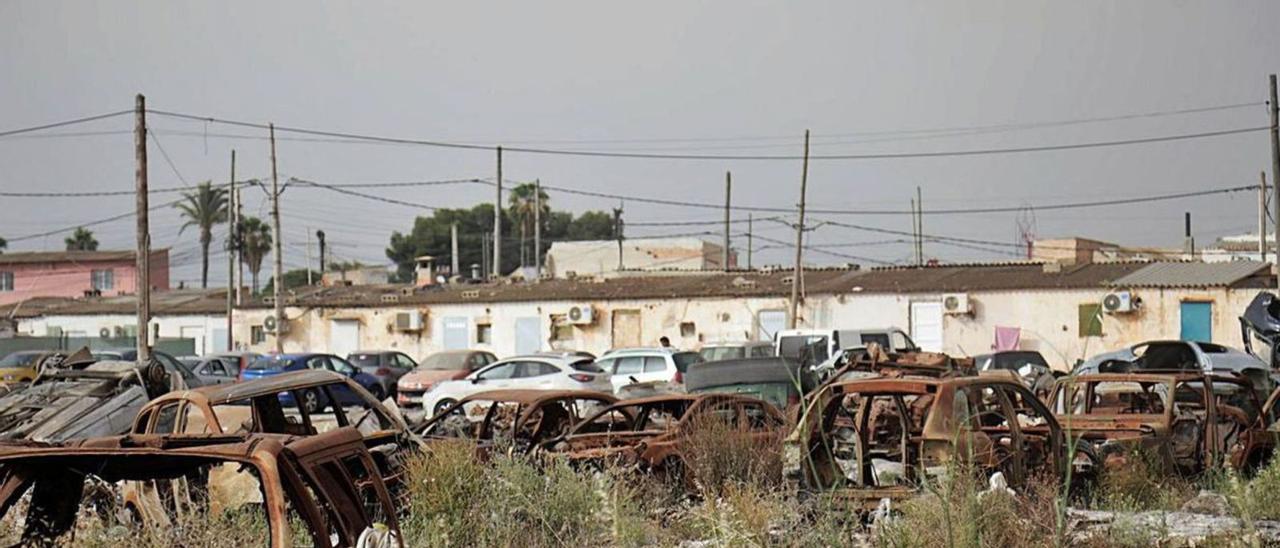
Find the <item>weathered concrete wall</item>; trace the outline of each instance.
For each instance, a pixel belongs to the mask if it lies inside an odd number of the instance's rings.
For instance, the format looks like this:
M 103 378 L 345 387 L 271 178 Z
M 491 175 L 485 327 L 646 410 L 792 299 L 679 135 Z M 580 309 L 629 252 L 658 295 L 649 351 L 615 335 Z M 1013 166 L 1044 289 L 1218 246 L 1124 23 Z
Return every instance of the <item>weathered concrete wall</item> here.
M 19 320 L 18 333 L 25 335 L 40 336 L 49 335 L 59 327 L 64 335 L 75 337 L 98 337 L 103 328 L 114 334 L 117 327 L 132 328 L 137 320 L 135 315 L 106 314 L 102 315 L 65 315 Z M 195 340 L 194 352 L 200 354 L 225 351 L 226 315 L 185 315 L 152 317 L 152 324 L 159 326 L 159 336 L 167 338 L 190 338 Z
M 400 305 L 370 308 L 287 308 L 287 315 L 295 320 L 285 338 L 285 351 L 328 351 L 333 320 L 358 320 L 361 349 L 397 349 L 418 357 L 444 348 L 444 319 L 457 318 L 466 322 L 468 346 L 507 356 L 516 353 L 517 324 L 522 317 L 538 319 L 538 349 L 574 349 L 599 353 L 618 345 L 614 338 L 638 340 L 642 345 L 656 345 L 659 337 L 668 336 L 677 347 L 695 349 L 708 342 L 755 339 L 761 311 L 784 312 L 788 306 L 784 297 L 736 299 L 718 298 L 662 299 L 568 302 L 476 303 L 415 307 Z M 1021 348 L 1040 351 L 1056 367 L 1064 368 L 1095 354 L 1154 339 L 1178 339 L 1180 332 L 1180 306 L 1183 301 L 1212 302 L 1212 342 L 1240 347 L 1238 317 L 1258 290 L 1137 289 L 1133 294 L 1144 301 L 1138 313 L 1102 316 L 1102 337 L 1081 337 L 1078 328 L 1079 305 L 1100 303 L 1107 290 L 1091 289 L 986 292 L 969 294 L 975 312 L 970 316 L 943 316 L 943 351 L 959 355 L 972 355 L 991 351 L 996 326 L 1020 327 L 1022 331 Z M 910 331 L 912 302 L 941 300 L 941 294 L 847 294 L 810 296 L 800 309 L 801 327 L 860 329 L 896 326 Z M 556 322 L 574 305 L 592 305 L 596 319 L 591 325 L 577 325 L 558 331 L 561 338 L 552 337 Z M 237 310 L 236 341 L 250 341 L 251 326 L 260 324 L 270 310 Z M 394 327 L 396 312 L 424 312 L 426 328 L 419 332 L 399 332 Z M 638 332 L 615 333 L 614 311 L 634 311 L 639 314 Z M 478 343 L 478 325 L 491 325 L 489 343 Z M 264 341 L 250 348 L 266 352 L 274 347 L 269 335 Z

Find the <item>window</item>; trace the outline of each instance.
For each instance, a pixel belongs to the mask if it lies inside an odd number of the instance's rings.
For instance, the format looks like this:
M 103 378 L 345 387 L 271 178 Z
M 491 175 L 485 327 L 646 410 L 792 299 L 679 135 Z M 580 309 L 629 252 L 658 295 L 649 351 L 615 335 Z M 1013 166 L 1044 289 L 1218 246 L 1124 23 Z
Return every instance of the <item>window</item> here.
M 513 377 L 516 370 L 517 363 L 504 363 L 493 367 L 478 374 L 476 378 L 488 380 L 508 379 Z
M 682 322 L 680 325 L 680 332 L 682 337 L 691 337 L 696 336 L 696 327 L 694 322 Z
M 773 350 L 771 346 L 761 345 L 752 347 L 750 357 L 771 357 L 773 354 Z
M 178 410 L 178 403 L 174 403 L 160 409 L 156 417 L 154 426 L 149 433 L 158 433 L 163 434 L 174 433 L 177 420 Z
M 251 328 L 251 344 L 259 344 L 264 343 L 266 339 L 265 335 L 265 331 L 262 325 L 253 325 Z
M 113 269 L 108 269 L 96 270 L 91 270 L 91 285 L 93 290 L 104 291 L 114 289 L 114 273 Z
M 4 291 L 6 292 L 14 290 L 14 272 L 0 272 L 0 291 Z
M 1101 312 L 1102 314 L 1102 309 L 1101 304 L 1093 303 L 1079 304 L 1078 317 L 1078 332 L 1080 337 L 1098 337 L 1103 336 Z
M 492 344 L 492 325 L 489 323 L 484 323 L 476 325 L 476 344 Z
M 199 372 L 199 374 L 208 375 L 229 376 L 223 364 L 218 360 L 210 360 L 203 366 Z
M 411 358 L 403 354 L 397 354 L 393 357 L 395 358 L 396 367 L 403 369 L 411 369 L 416 367 L 416 365 Z
M 613 374 L 618 375 L 624 375 L 637 374 L 641 372 L 643 368 L 644 357 L 636 356 L 619 357 L 616 361 L 616 368 Z
M 659 356 L 649 356 L 644 358 L 643 372 L 647 373 L 660 372 L 664 371 L 666 368 L 665 360 Z

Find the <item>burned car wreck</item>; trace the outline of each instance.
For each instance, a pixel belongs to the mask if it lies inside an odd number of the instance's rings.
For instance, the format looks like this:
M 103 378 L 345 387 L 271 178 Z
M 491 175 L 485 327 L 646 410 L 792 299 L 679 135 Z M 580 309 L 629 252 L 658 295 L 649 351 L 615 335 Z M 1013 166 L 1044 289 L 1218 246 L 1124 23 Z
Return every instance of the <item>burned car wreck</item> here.
M 58 361 L 48 362 L 30 385 L 20 387 L 0 397 L 0 440 L 30 440 L 56 442 L 89 437 L 123 434 L 128 431 L 135 415 L 147 402 L 181 385 L 181 380 L 170 375 L 161 363 L 153 361 L 146 364 L 118 361 L 98 361 L 84 349 Z
M 576 425 L 567 435 L 546 442 L 545 446 L 551 451 L 562 454 L 574 465 L 592 467 L 613 464 L 632 466 L 678 479 L 684 474 L 687 437 L 709 421 L 720 421 L 761 444 L 779 443 L 784 432 L 785 418 L 777 408 L 765 401 L 756 398 L 727 394 L 669 394 L 621 401 L 606 408 Z
M 101 513 L 82 508 L 90 498 L 86 486 L 93 476 L 108 481 L 184 482 L 192 486 L 190 499 L 168 501 L 169 518 L 176 523 L 183 515 L 218 528 L 220 517 L 248 509 L 256 513 L 247 532 L 241 519 L 239 529 L 211 532 L 215 535 L 248 535 L 250 545 L 282 548 L 295 545 L 295 524 L 301 524 L 314 547 L 352 547 L 371 541 L 402 545 L 392 501 L 359 433 L 349 427 L 306 438 L 268 434 L 183 436 L 133 435 L 89 439 L 61 444 L 0 444 L 0 513 L 7 522 L 19 525 L 6 534 L 21 533 L 16 541 L 23 545 L 53 545 L 69 541 L 82 532 L 77 523 L 101 518 Z M 253 477 L 250 485 L 223 490 L 212 478 L 229 471 Z M 261 502 L 251 505 L 227 505 L 227 501 L 244 497 L 249 490 Z M 173 545 L 182 544 L 183 538 L 174 536 Z M 179 535 L 185 532 L 173 529 L 170 534 Z
M 617 402 L 617 398 L 609 394 L 589 391 L 533 390 L 493 390 L 470 395 L 444 409 L 421 427 L 419 431 L 428 441 L 467 440 L 475 443 L 477 454 L 483 458 L 496 450 L 525 454 L 565 435 L 584 418 Z
M 861 509 L 875 508 L 881 499 L 900 500 L 916 495 L 925 479 L 947 475 L 951 464 L 965 463 L 986 477 L 1000 471 L 1011 487 L 1022 487 L 1037 473 L 1064 474 L 1071 458 L 1089 460 L 1091 456 L 1067 450 L 1064 432 L 1046 406 L 1020 382 L 1009 376 L 988 375 L 964 377 L 924 377 L 870 378 L 833 383 L 818 393 L 788 443 L 790 474 L 798 475 L 803 490 L 832 492 L 835 497 Z
M 1050 404 L 1063 427 L 1090 444 L 1104 466 L 1119 466 L 1138 453 L 1153 460 L 1168 473 L 1195 474 L 1225 464 L 1240 470 L 1254 470 L 1269 460 L 1276 444 L 1276 434 L 1267 430 L 1270 422 L 1251 382 L 1245 377 L 1193 372 L 1083 374 L 1061 379 L 1055 388 Z

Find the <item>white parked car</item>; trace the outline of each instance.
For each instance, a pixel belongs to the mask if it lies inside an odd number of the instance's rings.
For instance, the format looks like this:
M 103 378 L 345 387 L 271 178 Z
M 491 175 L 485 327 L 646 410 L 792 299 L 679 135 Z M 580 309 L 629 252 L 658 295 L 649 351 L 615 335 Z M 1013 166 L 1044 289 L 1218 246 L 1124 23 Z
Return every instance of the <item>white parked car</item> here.
M 580 390 L 590 390 L 608 393 L 612 391 L 608 373 L 596 365 L 591 359 L 569 354 L 548 354 L 520 355 L 499 361 L 477 370 L 458 380 L 450 380 L 439 382 L 422 396 L 423 407 L 433 415 L 437 412 L 469 395 L 485 391 L 509 389 Z
M 610 374 L 614 394 L 622 395 L 626 387 L 633 385 L 668 383 L 683 384 L 683 374 L 691 364 L 705 361 L 698 353 L 667 348 L 630 348 L 610 351 L 595 362 L 598 367 Z

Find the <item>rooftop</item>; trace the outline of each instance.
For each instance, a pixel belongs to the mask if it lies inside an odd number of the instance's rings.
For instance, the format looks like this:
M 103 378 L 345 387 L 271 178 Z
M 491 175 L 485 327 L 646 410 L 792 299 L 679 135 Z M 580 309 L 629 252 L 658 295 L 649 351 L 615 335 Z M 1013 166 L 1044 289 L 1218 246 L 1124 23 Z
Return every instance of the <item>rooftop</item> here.
M 86 262 L 127 261 L 135 260 L 136 255 L 134 250 L 122 250 L 118 251 L 51 251 L 29 252 L 12 252 L 0 253 L 0 264 L 56 263 L 61 262 L 81 263 Z M 153 249 L 151 254 L 168 253 L 168 249 Z

